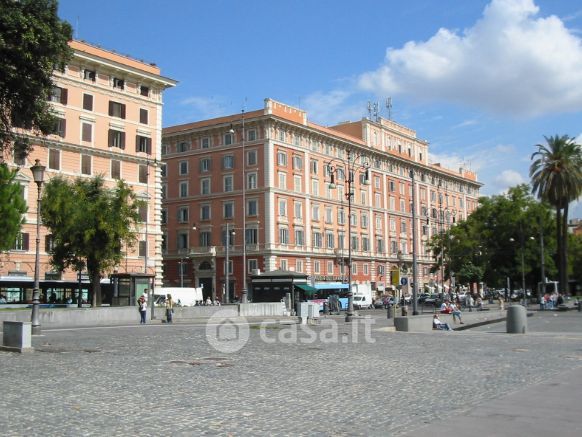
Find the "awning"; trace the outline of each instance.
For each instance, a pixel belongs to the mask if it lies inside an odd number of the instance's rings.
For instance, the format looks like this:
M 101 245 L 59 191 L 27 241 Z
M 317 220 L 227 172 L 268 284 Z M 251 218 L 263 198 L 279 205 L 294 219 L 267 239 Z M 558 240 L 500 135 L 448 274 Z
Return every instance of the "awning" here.
M 309 285 L 305 284 L 294 284 L 295 286 L 296 287 L 304 291 L 306 294 L 311 295 L 315 294 L 318 290 L 315 288 Z

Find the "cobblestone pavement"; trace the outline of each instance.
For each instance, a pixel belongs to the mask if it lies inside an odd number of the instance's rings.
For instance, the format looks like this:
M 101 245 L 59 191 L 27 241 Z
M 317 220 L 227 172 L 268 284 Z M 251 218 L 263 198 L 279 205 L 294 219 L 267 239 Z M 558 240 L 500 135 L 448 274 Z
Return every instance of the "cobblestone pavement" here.
M 472 331 L 413 334 L 375 330 L 383 323 L 380 319 L 372 331 L 373 344 L 365 342 L 365 331 L 362 325 L 355 336 L 350 325 L 338 323 L 337 342 L 329 325 L 312 326 L 310 335 L 296 327 L 276 325 L 262 331 L 250 325 L 248 343 L 234 354 L 219 353 L 207 343 L 205 326 L 184 324 L 45 331 L 43 336 L 33 338 L 34 354 L 0 353 L 0 376 L 2 383 L 0 426 L 3 435 L 125 436 L 132 435 L 321 435 L 336 436 L 359 435 L 400 435 L 444 417 L 451 416 L 527 386 L 556 377 L 563 371 L 582 366 L 582 314 L 571 312 L 566 318 L 542 314 L 528 319 L 530 326 L 537 317 L 541 325 L 558 321 L 564 334 L 540 334 L 514 335 Z M 293 343 L 293 332 L 297 332 L 297 341 Z

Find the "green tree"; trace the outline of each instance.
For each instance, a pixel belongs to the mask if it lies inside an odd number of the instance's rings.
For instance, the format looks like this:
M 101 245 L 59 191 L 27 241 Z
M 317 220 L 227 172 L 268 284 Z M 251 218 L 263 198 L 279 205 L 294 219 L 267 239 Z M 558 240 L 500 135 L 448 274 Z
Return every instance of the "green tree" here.
M 560 288 L 562 292 L 568 292 L 568 208 L 570 203 L 582 195 L 582 147 L 574 142 L 574 139 L 566 136 L 557 136 L 545 137 L 546 145 L 537 144 L 538 151 L 532 154 L 532 163 L 530 167 L 530 175 L 532 183 L 532 192 L 539 198 L 546 201 L 554 207 L 556 212 L 556 228 L 558 247 L 558 261 Z
M 58 4 L 56 0 L 0 0 L 0 9 L 2 18 L 0 22 L 0 104 L 0 151 L 4 152 L 14 146 L 17 153 L 27 155 L 30 145 L 26 137 L 16 135 L 11 128 L 21 127 L 36 133 L 48 134 L 54 130 L 55 122 L 48 99 L 53 86 L 52 77 L 54 69 L 62 69 L 72 53 L 67 43 L 72 37 L 72 28 L 67 22 L 60 20 L 57 14 Z
M 4 251 L 9 249 L 13 246 L 24 221 L 24 215 L 27 210 L 26 202 L 23 197 L 21 185 L 14 182 L 18 170 L 12 170 L 4 163 L 0 163 L 0 230 L 0 251 Z
M 54 243 L 51 258 L 52 265 L 60 271 L 70 267 L 78 271 L 86 266 L 91 279 L 92 299 L 92 306 L 101 305 L 101 293 L 100 280 L 103 274 L 120 263 L 124 256 L 123 247 L 133 247 L 137 239 L 136 228 L 139 221 L 139 206 L 143 203 L 136 199 L 135 193 L 121 180 L 114 189 L 105 188 L 102 177 L 70 181 L 62 177 L 54 177 L 47 184 L 42 198 L 41 213 L 43 222 L 53 236 Z

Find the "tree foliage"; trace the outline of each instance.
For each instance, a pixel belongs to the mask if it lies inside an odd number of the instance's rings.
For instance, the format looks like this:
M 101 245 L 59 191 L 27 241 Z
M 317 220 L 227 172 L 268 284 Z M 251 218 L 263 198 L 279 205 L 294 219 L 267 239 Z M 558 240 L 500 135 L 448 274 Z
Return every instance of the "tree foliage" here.
M 530 167 L 530 175 L 532 183 L 532 193 L 537 194 L 538 198 L 548 202 L 556 209 L 556 228 L 558 247 L 558 262 L 561 291 L 568 291 L 568 208 L 570 203 L 582 195 L 582 147 L 574 142 L 574 139 L 565 135 L 561 137 L 557 136 L 551 137 L 545 137 L 546 145 L 537 144 L 538 151 L 532 154 L 532 163 Z
M 11 128 L 20 127 L 46 135 L 54 130 L 55 122 L 48 99 L 53 86 L 52 77 L 54 69 L 62 69 L 72 53 L 67 43 L 72 37 L 72 29 L 68 22 L 60 20 L 57 14 L 57 0 L 0 0 L 0 9 L 2 17 L 0 21 L 0 103 L 0 151 L 4 152 L 12 146 L 16 148 L 18 153 L 28 153 L 29 144 L 26 138 L 16 136 Z
M 544 235 L 545 275 L 549 278 L 555 278 L 556 266 L 553 257 L 556 251 L 556 244 L 551 207 L 546 203 L 536 201 L 530 193 L 528 185 L 522 185 L 508 189 L 508 194 L 480 198 L 478 207 L 467 219 L 453 226 L 445 232 L 434 237 L 430 243 L 430 247 L 438 264 L 440 260 L 441 249 L 444 253 L 445 273 L 447 278 L 454 272 L 459 284 L 484 281 L 489 287 L 505 288 L 507 276 L 515 288 L 521 288 L 521 243 L 523 237 L 524 263 L 524 270 L 526 277 L 526 287 L 534 290 L 541 279 L 541 247 L 540 234 Z
M 51 264 L 60 271 L 70 267 L 80 272 L 86 265 L 92 284 L 92 306 L 101 305 L 101 294 L 100 281 L 102 274 L 119 264 L 124 255 L 123 247 L 133 247 L 137 240 L 136 227 L 139 220 L 139 208 L 141 201 L 137 200 L 133 191 L 121 180 L 114 189 L 107 189 L 101 176 L 90 179 L 79 178 L 73 182 L 61 177 L 54 177 L 46 186 L 42 200 L 41 213 L 44 225 L 48 228 L 53 238 L 53 248 L 51 252 Z
M 14 182 L 18 170 L 12 170 L 4 163 L 0 163 L 0 251 L 4 251 L 10 249 L 13 245 L 24 222 L 24 215 L 27 210 L 27 206 L 22 194 L 22 189 L 20 185 Z

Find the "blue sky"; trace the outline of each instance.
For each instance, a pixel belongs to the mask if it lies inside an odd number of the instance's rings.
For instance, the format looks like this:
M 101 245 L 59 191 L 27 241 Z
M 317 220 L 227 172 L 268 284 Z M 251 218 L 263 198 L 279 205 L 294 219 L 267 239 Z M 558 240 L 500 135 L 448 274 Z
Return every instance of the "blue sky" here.
M 527 182 L 531 155 L 547 135 L 568 135 L 582 140 L 582 3 L 571 0 L 323 0 L 99 0 L 59 0 L 59 15 L 75 27 L 75 37 L 159 65 L 164 75 L 180 81 L 177 87 L 166 92 L 163 125 L 168 126 L 262 107 L 266 96 L 305 109 L 312 121 L 326 125 L 367 116 L 367 101 L 382 103 L 391 96 L 393 120 L 416 130 L 419 137 L 429 141 L 431 161 L 453 168 L 462 165 L 476 171 L 483 185 L 482 194 L 497 194 L 518 183 Z M 582 218 L 582 201 L 572 205 L 570 216 Z

